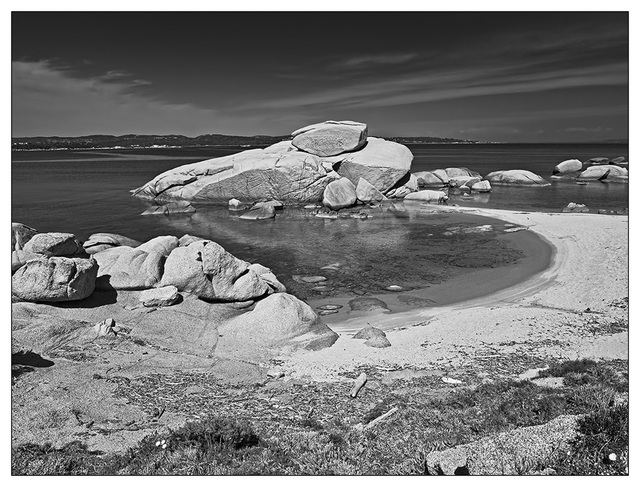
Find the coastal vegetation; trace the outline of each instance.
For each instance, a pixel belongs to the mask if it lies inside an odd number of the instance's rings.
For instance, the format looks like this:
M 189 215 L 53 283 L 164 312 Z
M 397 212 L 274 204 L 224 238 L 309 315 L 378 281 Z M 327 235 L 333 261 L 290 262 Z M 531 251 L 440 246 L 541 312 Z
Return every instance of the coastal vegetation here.
M 448 452 L 458 445 L 478 445 L 478 452 L 467 453 L 468 462 L 456 474 L 476 474 L 621 475 L 628 473 L 628 372 L 625 362 L 580 360 L 554 363 L 529 380 L 500 380 L 468 386 L 447 385 L 434 376 L 416 378 L 391 385 L 382 382 L 376 389 L 366 388 L 356 400 L 348 395 L 349 383 L 299 383 L 273 388 L 268 384 L 254 386 L 249 392 L 242 388 L 208 384 L 209 393 L 184 406 L 192 420 L 166 434 L 151 434 L 125 453 L 109 454 L 90 450 L 79 440 L 57 449 L 48 444 L 29 444 L 13 447 L 11 472 L 15 475 L 325 475 L 436 475 L 443 472 L 433 460 L 433 452 Z M 525 434 L 530 426 L 543 425 L 568 415 L 575 418 L 575 428 L 568 428 L 567 439 L 549 451 L 517 455 L 532 439 Z M 492 465 L 491 470 L 482 461 L 482 441 L 500 434 L 517 436 L 524 431 L 514 451 L 503 452 L 501 465 Z M 187 383 L 192 387 L 206 377 L 158 376 L 143 387 L 123 384 L 118 393 L 142 401 L 164 382 Z M 256 401 L 255 396 L 265 392 L 282 401 Z M 398 411 L 378 423 L 374 420 L 394 408 Z M 173 392 L 177 400 L 182 390 L 178 385 Z M 245 407 L 237 409 L 239 399 Z

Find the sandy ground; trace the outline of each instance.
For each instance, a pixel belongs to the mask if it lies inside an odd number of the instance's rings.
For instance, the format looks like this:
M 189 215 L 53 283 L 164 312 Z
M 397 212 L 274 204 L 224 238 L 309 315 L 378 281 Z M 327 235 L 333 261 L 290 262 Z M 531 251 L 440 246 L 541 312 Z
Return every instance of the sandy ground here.
M 355 317 L 330 326 L 341 335 L 339 339 L 331 348 L 315 352 L 299 352 L 289 357 L 281 357 L 285 362 L 282 367 L 288 376 L 318 380 L 336 380 L 360 367 L 376 366 L 382 369 L 437 369 L 454 378 L 472 367 L 481 376 L 490 369 L 506 376 L 517 376 L 523 369 L 508 364 L 542 363 L 554 359 L 598 358 L 628 360 L 628 323 L 627 306 L 620 301 L 629 295 L 629 280 L 628 217 L 593 214 L 533 213 L 486 209 L 464 209 L 527 227 L 549 242 L 555 250 L 550 267 L 522 283 L 483 297 L 450 305 L 390 314 L 386 313 Z M 360 340 L 353 340 L 351 335 L 368 323 L 385 330 L 392 347 L 382 349 L 370 348 Z

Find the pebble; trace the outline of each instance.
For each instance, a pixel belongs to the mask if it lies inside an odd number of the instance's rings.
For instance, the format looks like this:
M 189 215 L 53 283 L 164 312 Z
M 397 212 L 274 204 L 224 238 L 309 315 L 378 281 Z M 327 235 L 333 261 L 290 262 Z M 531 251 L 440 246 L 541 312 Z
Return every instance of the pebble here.
M 310 283 L 316 283 L 321 282 L 326 280 L 327 278 L 323 276 L 302 276 L 301 278 L 303 282 Z
M 390 291 L 394 291 L 399 292 L 397 291 L 401 291 L 404 289 L 400 286 L 396 285 L 391 285 L 385 288 L 385 289 Z

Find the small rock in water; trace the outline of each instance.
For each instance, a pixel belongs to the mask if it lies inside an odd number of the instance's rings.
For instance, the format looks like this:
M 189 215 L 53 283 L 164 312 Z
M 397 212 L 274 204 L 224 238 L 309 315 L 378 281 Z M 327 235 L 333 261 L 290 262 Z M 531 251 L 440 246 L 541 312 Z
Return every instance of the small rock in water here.
M 343 307 L 342 305 L 330 304 L 324 304 L 326 305 L 319 306 L 315 309 L 326 310 L 337 310 L 342 308 Z
M 314 290 L 312 291 L 325 292 L 330 290 L 330 286 L 317 286 L 310 289 Z
M 323 276 L 303 276 L 302 275 L 301 280 L 306 283 L 316 283 L 321 282 L 326 280 L 327 278 Z
M 514 228 L 510 228 L 504 229 L 505 234 L 506 233 L 511 233 L 520 231 L 524 230 L 528 230 L 527 229 L 526 227 L 512 227 Z
M 400 286 L 396 285 L 391 285 L 385 288 L 385 289 L 390 291 L 394 291 L 399 292 L 397 291 L 401 291 L 404 289 Z
M 339 313 L 338 312 L 338 310 L 322 310 L 317 313 L 317 314 L 321 316 L 322 316 Z
M 244 214 L 240 216 L 240 219 L 251 220 L 261 220 L 275 218 L 276 213 L 274 207 L 270 205 L 256 204 Z
M 383 301 L 376 298 L 361 297 L 359 298 L 355 298 L 349 301 L 348 303 L 352 311 L 367 311 L 380 310 L 389 311 L 387 304 Z
M 310 205 L 306 205 L 302 208 L 307 209 L 314 209 L 321 208 L 321 205 L 313 204 L 308 204 Z
M 228 209 L 232 211 L 237 211 L 244 210 L 250 207 L 250 205 L 246 203 L 244 203 L 239 200 L 235 198 L 232 199 L 228 201 Z
M 329 219 L 338 219 L 338 212 L 329 210 L 326 211 L 320 210 L 315 214 L 315 217 Z

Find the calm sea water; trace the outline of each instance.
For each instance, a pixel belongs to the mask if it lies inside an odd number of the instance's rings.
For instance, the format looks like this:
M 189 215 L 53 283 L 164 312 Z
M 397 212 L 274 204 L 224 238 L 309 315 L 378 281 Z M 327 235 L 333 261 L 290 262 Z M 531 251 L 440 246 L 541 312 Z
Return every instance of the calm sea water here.
M 367 220 L 343 219 L 329 221 L 314 217 L 301 210 L 287 209 L 274 220 L 255 222 L 240 220 L 221 206 L 198 207 L 197 213 L 189 215 L 159 216 L 140 216 L 148 204 L 131 196 L 129 190 L 140 186 L 165 170 L 188 163 L 241 151 L 247 147 L 217 148 L 19 152 L 12 153 L 12 221 L 22 222 L 42 232 L 55 231 L 71 232 L 83 240 L 96 231 L 118 233 L 143 241 L 158 235 L 172 234 L 179 237 L 186 233 L 211 238 L 239 257 L 271 267 L 298 297 L 308 297 L 316 291 L 294 279 L 299 275 L 328 274 L 322 267 L 335 264 L 342 270 L 326 292 L 367 292 L 395 284 L 411 287 L 430 282 L 438 282 L 469 270 L 461 262 L 472 262 L 487 267 L 515 264 L 519 255 L 505 239 L 495 237 L 503 231 L 498 226 L 494 232 L 456 236 L 447 235 L 450 226 L 471 226 L 484 223 L 478 216 L 408 215 L 402 212 L 380 211 Z M 497 169 L 523 168 L 548 177 L 557 163 L 568 158 L 614 157 L 627 154 L 627 146 L 611 145 L 534 146 L 524 145 L 422 145 L 410 147 L 415 156 L 412 171 L 462 166 L 484 174 Z M 559 211 L 571 201 L 585 204 L 594 210 L 602 208 L 618 210 L 628 207 L 628 185 L 593 183 L 584 186 L 555 182 L 547 188 L 495 188 L 490 195 L 478 195 L 471 201 L 453 197 L 451 202 L 462 205 L 533 210 Z

